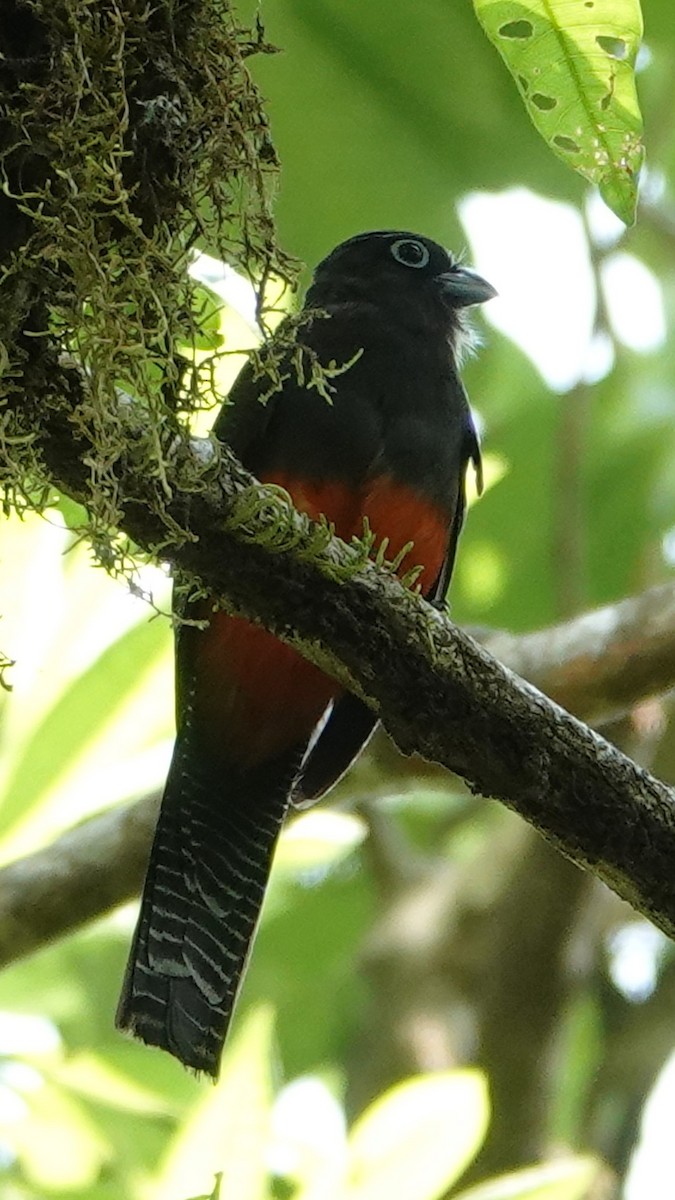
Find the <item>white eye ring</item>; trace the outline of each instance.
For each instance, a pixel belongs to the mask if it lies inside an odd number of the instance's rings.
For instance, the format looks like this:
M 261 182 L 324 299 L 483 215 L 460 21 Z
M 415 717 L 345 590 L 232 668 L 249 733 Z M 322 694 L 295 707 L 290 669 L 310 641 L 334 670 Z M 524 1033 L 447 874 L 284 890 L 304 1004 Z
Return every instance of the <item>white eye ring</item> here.
M 422 242 L 412 239 L 401 239 L 390 245 L 390 251 L 393 257 L 402 265 L 416 269 L 424 268 L 428 264 L 430 256 L 429 251 Z

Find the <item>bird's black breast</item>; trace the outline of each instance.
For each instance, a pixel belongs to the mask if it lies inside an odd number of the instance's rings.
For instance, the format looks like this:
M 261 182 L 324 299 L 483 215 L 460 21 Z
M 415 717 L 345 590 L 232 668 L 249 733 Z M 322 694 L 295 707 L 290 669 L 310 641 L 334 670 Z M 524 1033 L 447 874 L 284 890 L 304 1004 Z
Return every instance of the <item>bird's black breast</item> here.
M 299 379 L 295 364 L 290 360 L 282 366 L 287 378 L 282 388 L 263 404 L 259 402 L 267 381 L 254 381 L 250 368 L 245 368 L 232 391 L 232 405 L 224 409 L 214 432 L 228 442 L 252 473 L 267 476 L 295 474 L 306 480 L 338 479 L 358 486 L 371 477 L 387 473 L 452 512 L 466 455 L 466 431 L 471 426 L 466 400 L 443 332 L 392 325 L 367 307 L 343 306 L 328 317 L 318 318 L 302 331 L 302 342 L 328 372 L 329 398 Z

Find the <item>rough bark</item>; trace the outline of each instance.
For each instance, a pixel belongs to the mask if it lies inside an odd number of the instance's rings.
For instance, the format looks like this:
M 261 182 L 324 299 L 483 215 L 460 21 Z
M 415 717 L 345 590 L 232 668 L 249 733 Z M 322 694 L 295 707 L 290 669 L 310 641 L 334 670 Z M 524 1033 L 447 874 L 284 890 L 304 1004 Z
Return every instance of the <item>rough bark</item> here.
M 527 819 L 572 860 L 591 869 L 669 935 L 675 933 L 675 886 L 671 866 L 675 852 L 675 811 L 672 792 L 597 735 L 511 673 L 451 622 L 405 588 L 391 574 L 363 561 L 363 553 L 324 536 L 317 549 L 316 527 L 273 494 L 268 504 L 260 503 L 261 489 L 234 460 L 209 453 L 210 443 L 189 446 L 177 443 L 169 498 L 163 483 L 136 466 L 132 451 L 118 485 L 123 528 L 142 546 L 152 550 L 161 542 L 163 556 L 223 598 L 228 608 L 258 620 L 365 697 L 379 713 L 387 730 L 405 753 L 417 753 L 460 774 L 474 791 L 499 798 Z M 86 499 L 87 470 L 66 428 L 52 429 L 42 442 L 55 481 L 77 498 Z M 167 521 L 183 532 L 172 545 L 167 540 Z

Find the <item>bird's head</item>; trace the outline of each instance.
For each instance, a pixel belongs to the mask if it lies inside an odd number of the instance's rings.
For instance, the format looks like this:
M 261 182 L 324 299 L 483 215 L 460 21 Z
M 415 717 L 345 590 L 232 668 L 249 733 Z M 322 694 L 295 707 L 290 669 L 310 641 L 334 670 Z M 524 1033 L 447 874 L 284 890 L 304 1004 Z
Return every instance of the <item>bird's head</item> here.
M 465 330 L 462 317 L 464 310 L 493 298 L 498 293 L 485 279 L 458 261 L 442 246 L 426 237 L 406 231 L 376 231 L 358 235 L 340 244 L 317 266 L 306 300 L 307 307 L 319 307 L 347 303 L 374 305 L 392 320 L 421 329 L 441 325 L 457 349 L 461 344 Z

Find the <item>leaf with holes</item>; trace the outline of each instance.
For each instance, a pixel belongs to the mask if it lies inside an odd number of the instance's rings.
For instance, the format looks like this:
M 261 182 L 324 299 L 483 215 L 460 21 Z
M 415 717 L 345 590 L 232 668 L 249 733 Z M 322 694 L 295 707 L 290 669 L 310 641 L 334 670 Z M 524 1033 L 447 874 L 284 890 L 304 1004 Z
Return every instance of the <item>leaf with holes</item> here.
M 597 186 L 609 207 L 627 224 L 633 223 L 637 196 L 637 177 L 643 159 L 642 122 L 635 89 L 634 66 L 643 30 L 639 0 L 486 0 L 473 0 L 478 19 L 514 77 L 536 128 L 560 158 Z

